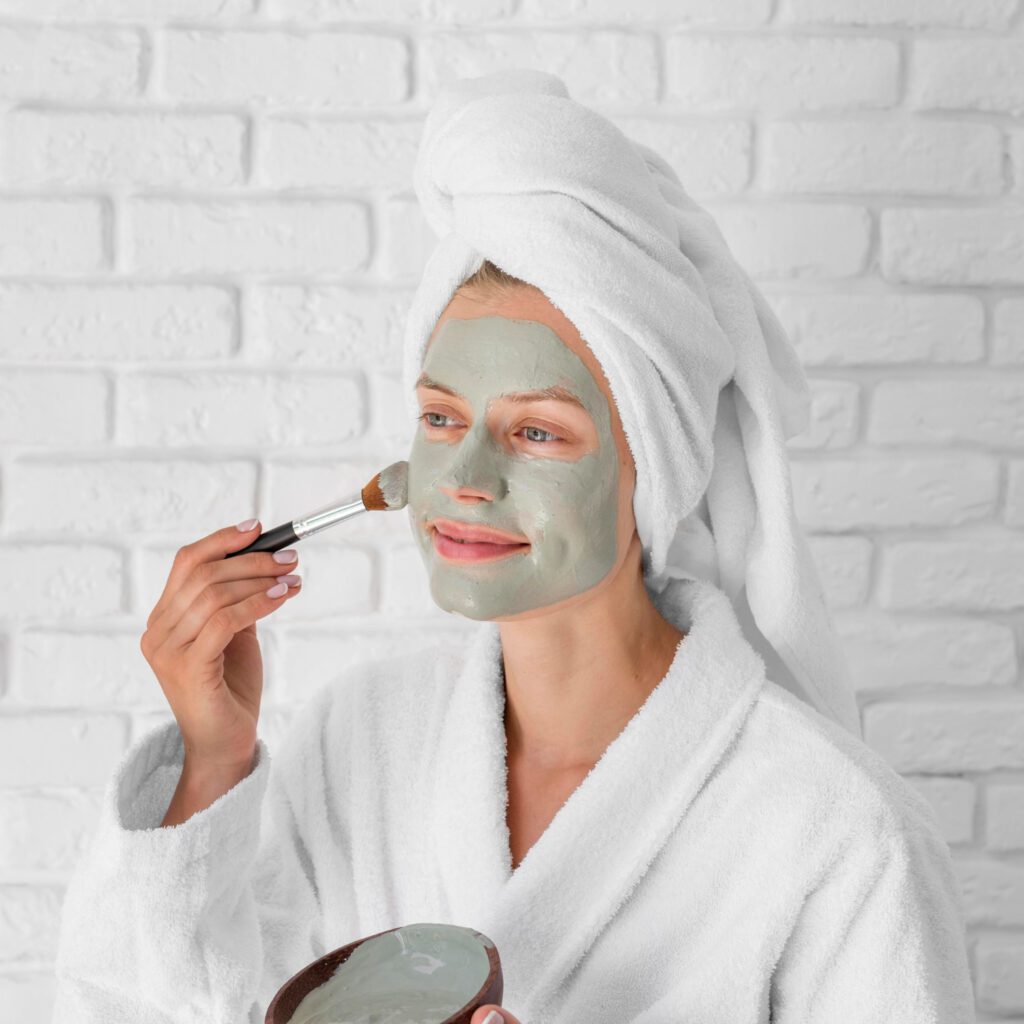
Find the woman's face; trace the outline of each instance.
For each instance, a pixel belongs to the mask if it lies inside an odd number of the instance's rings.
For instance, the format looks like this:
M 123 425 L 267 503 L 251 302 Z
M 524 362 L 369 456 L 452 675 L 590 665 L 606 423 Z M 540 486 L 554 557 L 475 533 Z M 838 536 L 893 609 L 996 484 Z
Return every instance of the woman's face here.
M 432 596 L 440 607 L 477 620 L 506 619 L 569 602 L 615 575 L 635 534 L 632 506 L 635 471 L 611 394 L 599 364 L 570 321 L 537 290 L 520 290 L 510 297 L 494 298 L 457 293 L 431 333 L 416 391 L 421 414 L 409 458 L 408 508 L 411 524 L 429 573 Z M 520 542 L 499 547 L 460 545 L 441 536 L 452 525 L 491 527 Z

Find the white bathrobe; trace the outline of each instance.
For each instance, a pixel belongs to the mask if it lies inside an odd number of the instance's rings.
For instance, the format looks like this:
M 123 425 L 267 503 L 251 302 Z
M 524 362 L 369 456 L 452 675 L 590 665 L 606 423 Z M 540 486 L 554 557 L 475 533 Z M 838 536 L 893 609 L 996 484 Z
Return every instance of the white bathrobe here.
M 975 1021 L 961 896 L 931 805 L 862 742 L 765 677 L 764 663 L 743 637 L 728 598 L 712 584 L 692 582 L 676 622 L 689 630 L 667 674 L 512 873 L 506 820 L 504 693 L 498 624 L 481 622 L 466 648 L 396 656 L 348 671 L 298 710 L 274 762 L 261 740 L 255 770 L 214 804 L 176 828 L 159 828 L 180 772 L 184 749 L 175 723 L 153 730 L 127 751 L 107 791 L 98 833 L 68 887 L 60 936 L 55 1024 L 262 1023 L 270 999 L 289 977 L 323 954 L 360 937 L 416 921 L 476 927 L 497 943 L 505 978 L 504 1006 L 525 1024 L 963 1024 Z

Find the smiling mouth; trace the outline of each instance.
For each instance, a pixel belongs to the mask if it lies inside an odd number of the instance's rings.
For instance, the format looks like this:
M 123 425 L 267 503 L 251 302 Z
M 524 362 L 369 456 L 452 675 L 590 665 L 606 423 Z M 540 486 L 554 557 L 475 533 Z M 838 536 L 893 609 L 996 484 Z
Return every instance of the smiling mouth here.
M 433 548 L 442 557 L 449 561 L 468 562 L 488 562 L 507 558 L 514 554 L 525 552 L 532 546 L 528 543 L 498 543 L 478 541 L 465 541 L 450 537 L 434 526 L 431 530 Z

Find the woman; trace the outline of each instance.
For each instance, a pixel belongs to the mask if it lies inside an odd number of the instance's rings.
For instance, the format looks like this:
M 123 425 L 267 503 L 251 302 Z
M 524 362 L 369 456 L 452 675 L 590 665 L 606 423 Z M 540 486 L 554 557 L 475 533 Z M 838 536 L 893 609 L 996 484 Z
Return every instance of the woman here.
M 599 1022 L 962 1022 L 973 1017 L 962 910 L 949 856 L 930 806 L 860 740 L 823 599 L 788 505 L 783 446 L 787 401 L 800 398 L 797 362 L 755 293 L 657 164 L 574 103 L 554 76 L 515 72 L 466 81 L 442 93 L 428 118 L 417 166 L 417 194 L 441 237 L 410 310 L 405 387 L 417 421 L 409 458 L 409 518 L 439 606 L 480 623 L 464 643 L 356 666 L 299 710 L 272 772 L 263 741 L 169 823 L 168 803 L 183 778 L 185 715 L 132 747 L 107 793 L 99 835 L 67 894 L 58 965 L 60 1019 L 257 1021 L 279 985 L 313 959 L 360 936 L 422 920 L 474 926 L 497 944 L 505 981 L 503 1007 L 480 1007 L 472 1022 Z M 221 554 L 251 540 L 223 530 L 202 541 L 212 573 L 226 574 Z M 468 545 L 443 535 L 463 528 L 499 530 L 501 547 Z M 254 618 L 269 610 L 253 581 Z M 480 256 L 490 250 L 505 274 Z
M 511 865 L 516 867 L 553 816 L 668 670 L 684 634 L 659 614 L 642 582 L 640 545 L 632 513 L 635 470 L 610 391 L 599 365 L 572 323 L 536 290 L 487 264 L 457 292 L 434 331 L 417 389 L 422 422 L 409 459 L 410 508 L 414 530 L 429 569 L 433 597 L 442 608 L 471 618 L 500 620 L 505 687 Z M 503 530 L 502 543 L 474 550 L 472 562 L 443 538 L 479 527 Z M 532 391 L 562 387 L 567 394 L 523 400 Z

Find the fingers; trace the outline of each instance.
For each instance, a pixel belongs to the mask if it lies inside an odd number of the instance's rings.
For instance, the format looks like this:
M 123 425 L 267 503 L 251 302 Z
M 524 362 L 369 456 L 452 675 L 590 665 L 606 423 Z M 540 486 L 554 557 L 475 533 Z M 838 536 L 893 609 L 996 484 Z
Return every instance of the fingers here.
M 174 600 L 167 618 L 169 631 L 163 643 L 171 650 L 180 650 L 194 642 L 211 618 L 220 614 L 225 622 L 225 613 L 234 606 L 251 599 L 265 598 L 263 614 L 269 614 L 282 600 L 265 595 L 266 591 L 277 586 L 277 576 L 285 575 L 294 567 L 294 563 L 287 567 L 277 565 L 275 570 L 269 570 L 269 575 L 250 575 L 241 579 L 231 579 L 203 584 L 202 579 L 216 574 L 214 570 L 201 566 Z M 194 594 L 191 603 L 185 604 L 189 592 Z M 225 565 L 230 566 L 232 562 L 245 560 L 229 559 Z M 197 587 L 192 580 L 200 576 L 200 582 Z M 300 588 L 290 588 L 284 593 L 292 593 Z M 244 621 L 234 632 L 248 624 Z M 258 553 L 269 558 L 268 553 Z
M 227 604 L 208 617 L 189 648 L 189 655 L 204 663 L 218 657 L 236 633 L 272 612 L 283 603 L 299 592 L 300 586 L 290 587 L 275 598 L 266 593 L 269 588 L 273 593 L 277 586 L 263 586 L 259 591 L 234 604 Z M 271 580 L 271 584 L 276 584 L 276 580 Z
M 236 526 L 227 526 L 179 549 L 176 554 L 165 586 L 147 621 L 148 630 L 164 612 L 168 604 L 194 570 L 201 564 L 217 560 L 223 560 L 226 555 L 244 548 L 260 536 L 261 528 L 258 519 L 251 530 L 243 532 L 238 530 Z M 226 564 L 245 560 L 250 556 L 241 556 L 234 559 L 228 559 Z
M 193 640 L 206 620 L 195 622 L 182 635 L 178 627 L 190 615 L 194 621 L 195 613 L 204 607 L 197 603 L 204 591 L 232 581 L 250 580 L 254 585 L 248 588 L 236 588 L 230 591 L 216 590 L 204 599 L 209 602 L 216 595 L 219 600 L 206 609 L 210 614 L 223 604 L 239 600 L 259 591 L 259 582 L 266 589 L 274 584 L 277 576 L 295 572 L 299 563 L 298 559 L 289 563 L 280 563 L 274 556 L 282 552 L 252 552 L 235 558 L 226 559 L 222 557 L 196 566 L 175 592 L 168 594 L 162 611 L 154 620 L 150 627 L 158 638 L 177 631 L 179 644 Z

